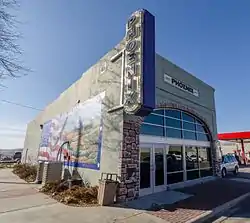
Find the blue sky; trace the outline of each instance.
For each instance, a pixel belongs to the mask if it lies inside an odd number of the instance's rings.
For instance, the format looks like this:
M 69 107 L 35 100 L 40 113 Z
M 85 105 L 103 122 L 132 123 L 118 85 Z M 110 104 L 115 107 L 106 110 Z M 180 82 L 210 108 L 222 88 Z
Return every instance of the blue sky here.
M 71 0 L 21 0 L 21 7 L 17 13 L 18 19 L 23 23 L 18 27 L 24 37 L 19 43 L 24 50 L 23 63 L 34 71 L 31 74 L 22 78 L 4 82 L 9 87 L 0 93 L 0 98 L 40 108 L 44 107 L 80 77 L 82 73 L 119 42 L 123 38 L 125 30 L 125 23 L 129 15 L 134 11 L 140 8 L 146 8 L 156 16 L 156 51 L 160 54 L 212 86 L 216 89 L 217 122 L 219 132 L 232 131 L 250 130 L 250 122 L 248 96 L 250 92 L 249 81 L 250 59 L 250 1 L 246 0 L 187 0 L 129 0 L 125 1 L 119 0 Z M 38 112 L 36 111 L 0 102 L 0 147 L 10 148 L 22 146 L 25 132 L 26 124 L 36 116 Z

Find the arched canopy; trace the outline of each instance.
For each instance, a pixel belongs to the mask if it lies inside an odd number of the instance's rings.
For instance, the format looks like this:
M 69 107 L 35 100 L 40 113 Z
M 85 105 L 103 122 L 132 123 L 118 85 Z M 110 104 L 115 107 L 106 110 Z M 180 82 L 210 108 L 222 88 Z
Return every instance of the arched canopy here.
M 197 117 L 184 111 L 179 110 L 175 109 L 164 109 L 156 109 L 148 116 L 144 120 L 141 126 L 140 134 L 147 135 L 165 137 L 184 139 L 192 140 L 205 141 L 210 141 L 211 137 L 205 123 L 204 123 Z
M 246 139 L 250 139 L 250 131 L 246 131 L 248 132 L 240 132 L 224 133 L 218 134 L 219 141 L 220 140 L 237 140 Z

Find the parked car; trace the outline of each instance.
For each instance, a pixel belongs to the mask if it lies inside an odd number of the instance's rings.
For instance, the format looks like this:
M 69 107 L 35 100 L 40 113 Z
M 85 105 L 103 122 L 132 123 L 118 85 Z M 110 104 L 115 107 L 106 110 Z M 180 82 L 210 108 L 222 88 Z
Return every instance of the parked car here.
M 12 158 L 8 156 L 3 156 L 1 159 L 1 161 L 8 161 L 12 160 Z
M 22 155 L 22 153 L 20 152 L 15 152 L 13 156 L 13 158 L 14 160 L 19 159 L 21 159 Z
M 226 177 L 229 172 L 231 172 L 235 174 L 236 175 L 238 174 L 239 170 L 239 165 L 237 160 L 233 154 L 226 154 L 228 155 L 223 155 L 222 158 L 221 169 L 221 173 L 222 177 Z

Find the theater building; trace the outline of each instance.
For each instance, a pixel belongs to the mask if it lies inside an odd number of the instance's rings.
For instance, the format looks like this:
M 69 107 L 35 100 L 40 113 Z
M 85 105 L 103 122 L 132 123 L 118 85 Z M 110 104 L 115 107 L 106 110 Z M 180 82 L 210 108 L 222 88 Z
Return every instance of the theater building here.
M 64 167 L 73 173 L 73 170 L 93 185 L 98 184 L 101 173 L 117 173 L 120 181 L 117 197 L 119 201 L 131 200 L 137 197 L 212 178 L 219 173 L 219 157 L 216 145 L 217 137 L 215 102 L 213 88 L 161 56 L 155 53 L 155 26 L 154 16 L 145 10 L 139 10 L 130 17 L 126 25 L 126 34 L 123 40 L 83 74 L 81 78 L 67 89 L 54 101 L 50 104 L 32 121 L 28 125 L 26 135 L 22 160 L 28 162 L 37 162 L 37 160 L 64 161 Z

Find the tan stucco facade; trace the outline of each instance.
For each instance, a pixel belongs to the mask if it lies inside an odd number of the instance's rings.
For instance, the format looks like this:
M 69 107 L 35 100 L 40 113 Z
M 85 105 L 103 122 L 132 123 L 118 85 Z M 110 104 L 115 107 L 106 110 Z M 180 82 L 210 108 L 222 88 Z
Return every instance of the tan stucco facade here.
M 102 92 L 105 92 L 103 115 L 104 119 L 103 136 L 103 142 L 101 154 L 100 170 L 95 170 L 79 168 L 79 172 L 92 184 L 97 184 L 101 172 L 106 172 L 119 173 L 120 161 L 119 154 L 121 150 L 123 142 L 124 120 L 124 114 L 122 109 L 118 109 L 114 111 L 110 112 L 111 109 L 120 105 L 121 89 L 121 75 L 122 63 L 121 58 L 112 63 L 110 59 L 124 48 L 124 43 L 121 42 L 94 65 L 90 69 L 86 71 L 78 81 L 74 83 L 58 97 L 55 101 L 50 104 L 33 120 L 28 124 L 24 146 L 23 162 L 26 156 L 26 161 L 31 162 L 36 162 L 38 153 L 41 136 L 41 132 L 40 125 L 60 114 L 68 111 L 79 102 L 83 102 Z M 175 105 L 187 109 L 203 119 L 208 126 L 215 141 L 217 138 L 216 115 L 214 95 L 214 89 L 161 56 L 156 53 L 156 107 L 162 105 L 167 106 L 171 104 L 171 106 Z M 164 81 L 164 74 L 167 74 L 176 79 L 198 90 L 200 96 L 195 96 Z

